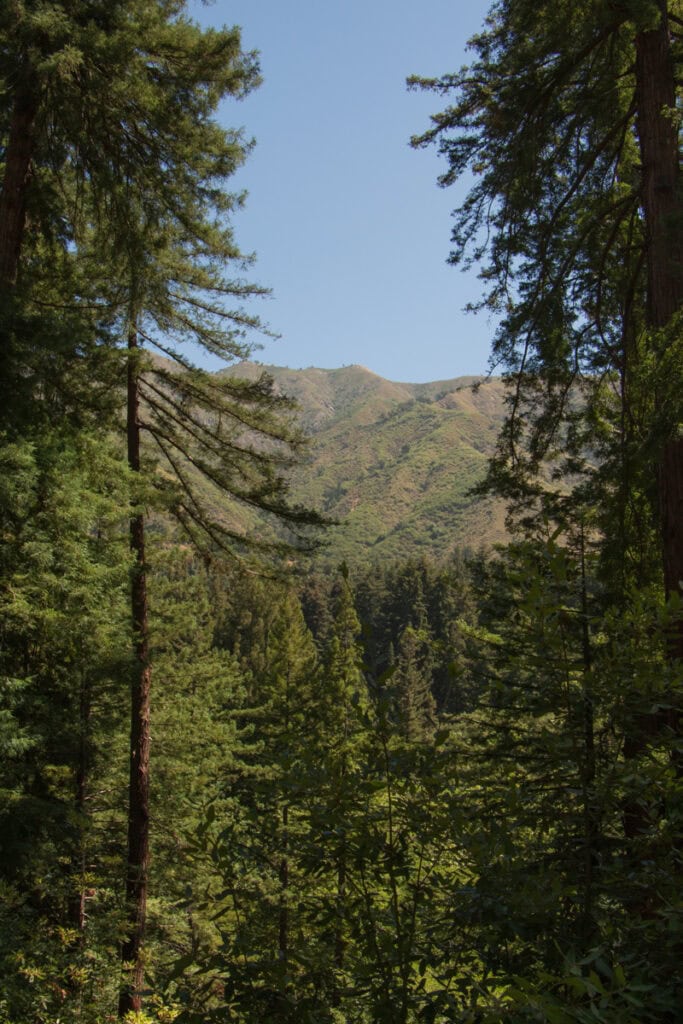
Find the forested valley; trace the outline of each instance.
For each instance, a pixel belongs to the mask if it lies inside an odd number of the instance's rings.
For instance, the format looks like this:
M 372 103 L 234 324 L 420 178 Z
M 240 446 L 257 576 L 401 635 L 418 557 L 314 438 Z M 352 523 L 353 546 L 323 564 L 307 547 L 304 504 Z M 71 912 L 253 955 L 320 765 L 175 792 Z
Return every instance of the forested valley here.
M 262 292 L 233 233 L 242 199 L 229 182 L 251 147 L 243 133 L 220 127 L 216 111 L 259 85 L 258 59 L 242 50 L 238 29 L 201 29 L 180 0 L 8 0 L 0 6 L 0 534 L 0 1024 L 231 1022 L 238 1024 L 654 1024 L 683 1021 L 683 742 L 681 738 L 683 579 L 683 226 L 680 160 L 681 0 L 576 0 L 552 4 L 499 0 L 472 45 L 470 66 L 439 79 L 410 79 L 443 107 L 413 146 L 436 146 L 445 161 L 444 187 L 471 173 L 469 190 L 454 214 L 452 262 L 481 266 L 481 306 L 499 317 L 491 364 L 507 395 L 496 447 L 476 491 L 506 502 L 509 542 L 488 548 L 448 542 L 444 516 L 438 522 L 439 557 L 335 559 L 324 514 L 289 493 L 288 480 L 308 447 L 294 404 L 266 373 L 230 373 L 266 328 L 253 311 Z M 224 357 L 228 370 L 215 374 L 201 368 L 205 354 Z

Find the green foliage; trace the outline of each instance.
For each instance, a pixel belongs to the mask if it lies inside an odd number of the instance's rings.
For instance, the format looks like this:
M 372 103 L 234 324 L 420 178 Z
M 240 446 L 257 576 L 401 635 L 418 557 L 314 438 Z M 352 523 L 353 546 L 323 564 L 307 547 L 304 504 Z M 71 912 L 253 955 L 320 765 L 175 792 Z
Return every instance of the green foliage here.
M 476 547 L 505 539 L 502 506 L 490 501 L 476 500 L 468 493 L 485 475 L 488 456 L 492 453 L 503 413 L 503 391 L 499 380 L 490 380 L 473 393 L 474 377 L 422 385 L 398 384 L 383 379 L 357 365 L 336 370 L 289 370 L 270 366 L 265 368 L 279 390 L 297 400 L 302 424 L 311 439 L 307 460 L 292 475 L 292 496 L 301 503 L 321 509 L 340 523 L 326 531 L 327 545 L 316 555 L 316 564 L 329 573 L 342 558 L 352 567 L 373 562 L 389 563 L 422 556 L 440 559 L 457 547 Z M 261 368 L 248 362 L 237 366 L 235 371 L 252 378 Z
M 96 904 L 101 923 L 115 921 L 117 898 L 112 899 L 112 874 L 107 851 L 107 820 L 122 795 L 117 775 L 115 731 L 121 722 L 120 703 L 126 687 L 128 630 L 125 603 L 129 564 L 126 539 L 120 532 L 120 503 L 126 500 L 126 476 L 106 437 L 88 438 L 65 431 L 4 445 L 1 504 L 2 556 L 2 625 L 0 651 L 3 701 L 1 738 L 3 750 L 0 790 L 1 861 L 4 884 L 0 939 L 5 1008 L 9 1020 L 56 1020 L 63 1007 L 78 1010 L 84 1020 L 101 996 L 113 952 L 104 942 L 90 958 L 82 947 L 81 900 Z
M 482 813 L 498 826 L 503 857 L 483 866 L 480 888 L 491 885 L 491 908 L 504 907 L 504 920 L 492 920 L 494 970 L 510 980 L 514 1019 L 585 1020 L 674 1019 L 679 992 L 673 965 L 666 979 L 660 976 L 653 940 L 672 966 L 681 929 L 669 890 L 681 867 L 677 851 L 680 718 L 679 516 L 669 508 L 680 465 L 680 312 L 683 299 L 680 247 L 680 140 L 674 112 L 680 101 L 680 7 L 679 3 L 536 5 L 523 0 L 504 0 L 492 9 L 483 32 L 473 40 L 473 63 L 456 74 L 414 83 L 448 96 L 452 102 L 414 144 L 436 144 L 449 163 L 440 183 L 450 185 L 467 169 L 476 177 L 455 215 L 452 262 L 479 263 L 487 289 L 481 303 L 501 315 L 491 361 L 505 369 L 509 409 L 484 488 L 507 497 L 511 518 L 526 532 L 527 548 L 513 549 L 488 578 L 480 628 L 470 635 L 490 644 L 479 671 L 493 683 L 488 709 L 475 713 L 464 747 L 485 739 L 478 760 L 494 772 L 482 784 Z M 668 611 L 661 612 L 661 557 L 663 551 Z M 538 879 L 538 895 L 526 888 L 528 878 Z
M 6 114 L 1 119 L 3 179 L 0 195 L 0 287 L 3 459 L 18 474 L 3 492 L 3 696 L 0 734 L 9 765 L 2 781 L 6 860 L 19 894 L 27 887 L 27 932 L 41 920 L 47 935 L 74 934 L 65 946 L 74 963 L 104 947 L 98 927 L 120 939 L 115 874 L 121 871 L 121 780 L 116 769 L 125 767 L 120 712 L 129 680 L 131 632 L 122 605 L 131 569 L 120 515 L 133 510 L 138 522 L 154 507 L 173 511 L 194 541 L 234 551 L 246 539 L 243 521 L 215 509 L 230 494 L 234 502 L 299 526 L 315 518 L 287 503 L 283 474 L 300 442 L 285 399 L 275 396 L 268 381 L 219 380 L 194 368 L 178 347 L 191 340 L 228 360 L 246 354 L 245 335 L 261 326 L 240 304 L 264 290 L 228 276 L 228 268 L 247 264 L 234 241 L 230 219 L 243 197 L 225 192 L 225 183 L 250 149 L 240 133 L 221 129 L 213 116 L 222 97 L 244 95 L 258 80 L 255 58 L 241 51 L 238 29 L 205 32 L 186 17 L 185 3 L 127 0 L 116 4 L 15 4 L 0 17 Z M 46 1005 L 35 999 L 36 1015 L 67 998 L 81 1016 L 101 1011 L 115 984 L 111 968 L 108 991 L 89 1002 L 85 975 L 69 987 L 56 966 L 51 977 L 43 971 Z M 236 680 L 235 665 L 211 650 L 192 655 L 195 685 L 216 704 L 216 687 Z M 125 376 L 128 384 L 128 461 L 135 485 L 115 446 Z M 106 891 L 116 893 L 105 914 L 87 913 L 87 903 Z M 193 800 L 200 782 L 190 770 L 176 788 Z M 141 358 L 139 342 L 162 351 L 172 362 Z M 147 633 L 146 610 L 134 610 L 136 641 Z M 168 813 L 170 833 L 188 831 L 186 818 Z M 157 451 L 144 450 L 140 477 L 139 428 Z M 11 994 L 28 1012 L 19 979 Z M 171 894 L 175 886 L 167 857 L 165 879 Z M 161 886 L 156 912 L 171 897 Z M 254 536 L 249 546 L 275 547 Z M 104 834 L 116 823 L 117 840 Z
M 301 872 L 301 851 L 308 757 L 318 742 L 316 704 L 317 654 L 294 596 L 279 587 L 242 579 L 238 591 L 229 591 L 230 615 L 238 615 L 238 626 L 229 639 L 245 670 L 243 693 L 227 709 L 235 734 L 232 762 L 225 761 L 210 782 L 219 792 L 199 833 L 199 848 L 208 851 L 219 876 L 197 904 L 215 923 L 221 942 L 199 954 L 201 985 L 193 984 L 191 972 L 183 978 L 182 989 L 194 1012 L 228 1014 L 227 1019 L 261 1020 L 282 1019 L 310 997 L 301 939 L 307 896 Z M 227 607 L 217 635 L 226 639 Z
M 464 710 L 475 698 L 475 683 L 465 656 L 466 636 L 461 623 L 474 620 L 475 610 L 470 588 L 470 567 L 458 552 L 448 562 L 441 564 L 424 559 L 384 567 L 376 566 L 359 574 L 356 581 L 357 603 L 364 626 L 364 643 L 366 663 L 378 676 L 396 662 L 403 638 L 409 639 L 414 662 L 416 658 L 441 712 Z
M 154 703 L 154 757 L 151 774 L 151 813 L 156 824 L 152 837 L 151 899 L 149 909 L 149 973 L 158 992 L 170 972 L 169 962 L 216 943 L 219 936 L 209 914 L 202 915 L 197 906 L 206 890 L 217 880 L 211 861 L 197 854 L 196 829 L 210 805 L 216 813 L 229 814 L 229 802 L 223 798 L 221 775 L 232 768 L 237 742 L 229 709 L 243 698 L 243 677 L 233 657 L 213 645 L 214 618 L 210 603 L 210 588 L 206 569 L 185 547 L 171 541 L 169 531 L 160 531 L 153 549 L 151 587 L 152 641 L 155 670 Z
M 666 666 L 661 600 L 643 594 L 626 614 L 601 608 L 601 591 L 586 592 L 581 550 L 578 559 L 551 536 L 541 545 L 527 544 L 509 552 L 486 585 L 497 601 L 484 610 L 482 662 L 489 679 L 489 695 L 480 708 L 458 726 L 458 742 L 472 762 L 469 791 L 475 817 L 485 823 L 476 840 L 479 875 L 470 909 L 481 927 L 487 963 L 519 1012 L 522 1005 L 550 1019 L 619 1021 L 633 1011 L 642 1020 L 663 1020 L 678 998 L 675 963 L 680 924 L 671 887 L 676 888 L 675 820 L 680 797 L 670 761 L 672 734 L 653 735 L 636 768 L 624 744 L 634 724 L 648 714 L 657 693 L 680 694 L 680 681 L 674 683 Z M 635 842 L 625 822 L 628 813 L 648 820 Z M 638 1007 L 642 992 L 652 993 L 647 1007 Z M 662 959 L 671 966 L 660 974 Z
M 541 6 L 522 0 L 509 0 L 494 6 L 484 31 L 473 40 L 473 63 L 458 73 L 412 83 L 451 97 L 450 107 L 433 117 L 431 128 L 413 142 L 418 146 L 436 144 L 449 163 L 440 184 L 450 185 L 469 167 L 475 181 L 456 213 L 451 261 L 480 263 L 486 290 L 481 302 L 502 315 L 492 352 L 492 364 L 504 368 L 508 389 L 508 414 L 488 476 L 488 488 L 507 498 L 517 519 L 528 522 L 540 511 L 567 522 L 566 490 L 574 490 L 574 501 L 596 509 L 596 525 L 606 534 L 602 560 L 614 586 L 650 584 L 658 556 L 657 487 L 653 466 L 681 421 L 678 375 L 680 332 L 676 313 L 682 297 L 676 243 L 681 194 L 665 167 L 675 141 L 661 133 L 658 155 L 649 152 L 643 125 L 660 116 L 660 110 L 641 110 L 651 86 L 670 92 L 674 104 L 676 69 L 680 60 L 678 3 L 612 7 L 609 3 Z M 640 56 L 649 43 L 641 13 L 646 7 L 664 34 L 659 63 L 644 74 Z M 657 177 L 666 211 L 644 199 L 652 176 Z M 656 298 L 666 289 L 667 303 Z
M 3 180 L 0 205 L 0 329 L 2 348 L 0 482 L 0 1021 L 4 1024 L 105 1024 L 117 1002 L 119 943 L 124 932 L 126 713 L 132 659 L 129 614 L 129 515 L 145 516 L 153 688 L 151 788 L 152 853 L 143 1010 L 123 1017 L 134 1023 L 233 1021 L 237 1024 L 515 1024 L 524 1022 L 674 1024 L 681 1004 L 681 744 L 680 598 L 660 596 L 654 462 L 680 422 L 680 319 L 659 313 L 662 235 L 650 191 L 646 119 L 641 54 L 668 15 L 671 70 L 679 63 L 678 3 L 541 5 L 501 0 L 475 43 L 473 67 L 428 85 L 456 97 L 420 142 L 438 141 L 450 163 L 444 185 L 469 166 L 478 176 L 456 219 L 454 260 L 482 256 L 482 228 L 489 230 L 486 302 L 504 317 L 493 351 L 514 386 L 488 483 L 515 503 L 527 534 L 494 557 L 453 554 L 458 541 L 501 536 L 495 509 L 463 518 L 503 417 L 498 383 L 392 384 L 359 367 L 264 374 L 251 363 L 215 376 L 195 368 L 183 348 L 189 340 L 228 360 L 244 356 L 259 322 L 241 304 L 262 290 L 228 274 L 245 263 L 230 226 L 242 198 L 222 190 L 250 144 L 213 120 L 221 97 L 240 97 L 258 81 L 255 58 L 241 52 L 238 31 L 204 32 L 187 19 L 181 0 L 87 4 L 16 2 L 1 13 Z M 286 391 L 301 399 L 305 427 L 318 441 L 293 490 L 347 519 L 317 567 L 349 556 L 338 577 L 320 571 L 295 585 L 224 564 L 220 556 L 284 546 L 262 516 L 304 528 L 316 519 L 288 500 L 285 476 L 302 441 Z M 117 440 L 125 369 L 130 403 L 128 469 Z M 401 562 L 367 565 L 367 550 Z

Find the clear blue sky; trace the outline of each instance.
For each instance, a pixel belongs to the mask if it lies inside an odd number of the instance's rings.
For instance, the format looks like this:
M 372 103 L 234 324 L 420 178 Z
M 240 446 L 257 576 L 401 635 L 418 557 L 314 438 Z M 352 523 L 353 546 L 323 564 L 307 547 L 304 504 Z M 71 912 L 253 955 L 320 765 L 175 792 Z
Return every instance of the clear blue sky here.
M 267 343 L 256 358 L 276 365 L 333 367 L 357 362 L 392 380 L 419 382 L 485 372 L 493 326 L 484 314 L 463 314 L 464 305 L 477 297 L 481 288 L 476 276 L 447 266 L 451 218 L 458 192 L 437 188 L 436 177 L 444 167 L 434 151 L 412 151 L 407 140 L 428 125 L 429 114 L 442 108 L 442 97 L 406 91 L 405 78 L 412 73 L 429 76 L 455 70 L 467 60 L 466 41 L 482 27 L 489 0 L 219 0 L 211 5 L 192 4 L 191 11 L 203 24 L 241 25 L 244 48 L 259 50 L 264 84 L 244 101 L 223 106 L 220 119 L 230 127 L 244 126 L 257 145 L 234 182 L 249 193 L 246 209 L 235 218 L 236 237 L 243 250 L 258 253 L 252 278 L 272 289 L 273 297 L 257 304 L 257 311 L 282 338 Z

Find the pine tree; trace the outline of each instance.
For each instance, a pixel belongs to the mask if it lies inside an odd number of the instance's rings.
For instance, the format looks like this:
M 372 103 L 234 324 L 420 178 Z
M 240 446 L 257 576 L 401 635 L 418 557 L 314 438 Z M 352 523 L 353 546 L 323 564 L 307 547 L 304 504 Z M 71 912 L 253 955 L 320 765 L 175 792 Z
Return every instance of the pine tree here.
M 7 380 L 19 382 L 28 408 L 43 407 L 50 357 L 48 324 L 41 308 L 39 255 L 54 251 L 64 280 L 54 305 L 58 318 L 73 307 L 80 330 L 65 355 L 71 377 L 81 362 L 91 374 L 123 347 L 127 394 L 128 467 L 141 483 L 134 488 L 129 534 L 136 564 L 132 577 L 131 605 L 136 663 L 132 694 L 128 893 L 131 927 L 121 955 L 133 968 L 133 983 L 122 988 L 119 1014 L 140 1008 L 148 851 L 150 672 L 145 511 L 150 499 L 143 430 L 155 446 L 163 468 L 153 481 L 192 539 L 235 553 L 239 546 L 278 548 L 277 538 L 246 538 L 256 512 L 304 526 L 311 517 L 287 503 L 281 470 L 290 465 L 299 442 L 298 431 L 281 414 L 289 404 L 275 396 L 266 378 L 253 383 L 215 378 L 194 368 L 177 346 L 190 339 L 228 360 L 245 354 L 244 333 L 260 325 L 238 306 L 261 288 L 226 277 L 224 267 L 247 263 L 234 242 L 229 219 L 242 200 L 224 191 L 224 184 L 249 149 L 239 133 L 221 130 L 213 116 L 223 96 L 241 96 L 258 81 L 255 60 L 241 52 L 238 30 L 202 31 L 187 18 L 181 0 L 126 0 L 118 5 L 99 3 L 89 6 L 12 4 L 0 25 L 9 74 L 11 114 L 3 126 L 6 158 L 0 205 L 0 309 Z M 154 346 L 173 361 L 163 365 L 144 358 L 141 346 Z M 248 513 L 214 511 L 226 496 Z M 41 376 L 26 374 L 26 362 L 37 350 Z M 97 383 L 113 391 L 110 369 Z
M 237 728 L 234 764 L 218 780 L 225 798 L 230 801 L 231 813 L 218 823 L 218 834 L 207 839 L 216 865 L 222 873 L 222 946 L 213 958 L 205 958 L 200 965 L 207 977 L 219 977 L 224 987 L 224 1006 L 235 1006 L 246 1021 L 283 1022 L 304 1019 L 315 985 L 315 971 L 308 973 L 308 907 L 314 899 L 309 880 L 304 875 L 304 859 L 309 848 L 306 807 L 310 797 L 310 766 L 319 747 L 317 733 L 320 720 L 318 655 L 295 594 L 280 583 L 244 577 L 230 591 L 217 630 L 218 644 L 227 644 L 243 668 L 245 692 L 241 706 L 232 709 Z
M 118 758 L 123 720 L 121 709 L 128 667 L 126 601 L 129 562 L 120 525 L 120 505 L 127 500 L 127 488 L 117 455 L 106 435 L 88 438 L 65 428 L 3 445 L 1 453 L 0 519 L 3 542 L 0 563 L 0 650 L 2 767 L 0 777 L 1 870 L 5 885 L 0 940 L 5 1007 L 10 1019 L 56 1020 L 66 1012 L 75 1020 L 87 1020 L 107 1006 L 113 992 L 106 977 L 115 973 L 115 960 L 101 934 L 116 930 L 118 902 L 111 898 L 112 881 L 117 886 L 122 865 L 121 848 L 106 824 L 122 795 Z
M 608 540 L 603 548 L 613 588 L 649 583 L 657 556 L 657 467 L 681 420 L 677 316 L 683 297 L 678 146 L 676 114 L 680 16 L 678 4 L 655 0 L 637 5 L 575 4 L 570 11 L 510 0 L 494 6 L 485 30 L 473 42 L 475 61 L 460 73 L 418 83 L 455 98 L 415 145 L 437 143 L 449 162 L 440 184 L 449 185 L 468 167 L 477 175 L 474 186 L 457 212 L 452 263 L 482 260 L 487 292 L 483 302 L 502 314 L 491 361 L 508 373 L 509 413 L 491 478 L 492 484 L 527 509 L 542 496 L 547 510 L 562 515 L 537 472 L 543 458 L 554 458 L 557 477 L 584 473 Z M 575 487 L 577 501 L 587 488 Z
M 169 988 L 174 963 L 180 957 L 194 962 L 214 952 L 221 935 L 213 920 L 215 905 L 202 910 L 207 895 L 217 892 L 222 884 L 222 877 L 196 838 L 210 813 L 221 821 L 232 813 L 230 794 L 225 794 L 224 777 L 234 771 L 237 745 L 234 709 L 244 703 L 244 680 L 235 658 L 227 651 L 214 646 L 214 617 L 210 599 L 209 568 L 173 536 L 173 531 L 158 524 L 151 537 L 154 571 L 150 579 L 151 650 L 156 673 L 161 682 L 155 699 L 154 770 L 150 782 L 150 813 L 156 825 L 151 835 L 150 888 L 150 948 L 147 958 L 147 974 L 157 995 Z M 201 997 L 190 988 L 192 1002 Z
M 605 609 L 581 537 L 574 551 L 557 534 L 510 546 L 501 558 L 490 562 L 477 629 L 481 675 L 489 681 L 478 708 L 454 724 L 454 737 L 463 767 L 460 799 L 474 828 L 469 841 L 478 861 L 472 902 L 465 901 L 461 913 L 477 923 L 479 947 L 493 976 L 510 978 L 509 1012 L 528 1007 L 547 1019 L 560 1012 L 580 1021 L 589 1013 L 606 1022 L 628 1019 L 637 1003 L 638 1020 L 673 1020 L 679 996 L 675 965 L 680 934 L 675 903 L 676 796 L 664 745 L 654 746 L 636 762 L 623 756 L 623 738 L 636 705 L 668 684 L 661 629 L 653 629 L 652 593 L 634 594 L 629 609 Z M 635 840 L 623 824 L 633 800 L 647 826 Z M 600 978 L 600 989 L 590 987 L 593 976 Z M 641 1006 L 641 987 L 651 994 Z M 492 1005 L 482 992 L 482 1008 Z M 568 977 L 583 979 L 573 986 Z
M 510 387 L 508 416 L 488 483 L 514 501 L 532 527 L 534 511 L 553 518 L 572 537 L 585 530 L 585 544 L 598 543 L 602 613 L 614 631 L 616 614 L 631 622 L 641 608 L 640 595 L 664 576 L 663 596 L 678 607 L 681 573 L 680 480 L 683 452 L 678 435 L 681 420 L 680 319 L 683 291 L 679 134 L 681 9 L 677 1 L 653 0 L 639 4 L 574 4 L 571 9 L 506 0 L 493 8 L 485 30 L 473 41 L 476 57 L 470 68 L 422 85 L 454 95 L 454 102 L 415 144 L 438 143 L 450 166 L 440 181 L 448 185 L 469 167 L 477 180 L 456 215 L 452 261 L 481 260 L 489 291 L 483 301 L 503 314 L 493 350 L 493 362 L 504 367 Z M 656 820 L 662 828 L 670 813 L 646 782 L 648 759 L 668 759 L 673 780 L 665 806 L 676 807 L 674 778 L 680 774 L 680 639 L 683 623 L 676 610 L 665 641 L 654 614 L 652 628 L 672 659 L 654 698 L 651 677 L 645 686 L 634 663 L 621 721 L 622 753 L 636 792 L 624 793 L 623 824 L 634 872 L 649 842 L 657 860 Z M 651 885 L 640 909 L 647 916 L 657 898 Z
M 394 693 L 395 713 L 398 729 L 407 742 L 411 743 L 427 739 L 434 731 L 436 724 L 436 704 L 431 691 L 431 674 L 429 670 L 430 650 L 429 638 L 411 626 L 407 626 L 401 635 L 392 678 L 392 689 Z
M 369 698 L 363 667 L 363 654 L 360 642 L 361 625 L 356 612 L 345 566 L 343 566 L 330 640 L 321 679 L 322 687 L 320 697 L 321 717 L 319 738 L 320 763 L 311 762 L 312 784 L 314 864 L 319 865 L 321 859 L 330 858 L 332 865 L 334 899 L 332 909 L 332 976 L 330 1001 L 337 1008 L 342 1002 L 341 992 L 346 980 L 347 945 L 349 941 L 348 892 L 350 864 L 349 839 L 358 817 L 358 790 L 368 751 L 368 727 Z M 330 908 L 323 907 L 317 921 L 326 921 Z

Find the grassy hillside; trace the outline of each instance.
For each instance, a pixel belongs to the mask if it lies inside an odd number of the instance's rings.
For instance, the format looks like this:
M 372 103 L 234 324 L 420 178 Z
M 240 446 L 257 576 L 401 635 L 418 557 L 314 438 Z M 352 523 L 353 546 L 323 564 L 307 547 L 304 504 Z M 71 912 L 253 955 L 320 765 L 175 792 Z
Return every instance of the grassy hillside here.
M 342 521 L 330 530 L 323 560 L 352 562 L 409 557 L 424 554 L 440 557 L 456 546 L 478 547 L 504 539 L 503 510 L 500 503 L 472 499 L 467 492 L 482 477 L 503 416 L 503 388 L 498 380 L 487 381 L 473 392 L 474 377 L 422 384 L 392 383 L 357 365 L 330 370 L 316 368 L 293 370 L 244 362 L 229 372 L 252 375 L 265 371 L 273 377 L 279 390 L 298 400 L 302 422 L 312 441 L 308 458 L 293 477 L 292 497 Z

